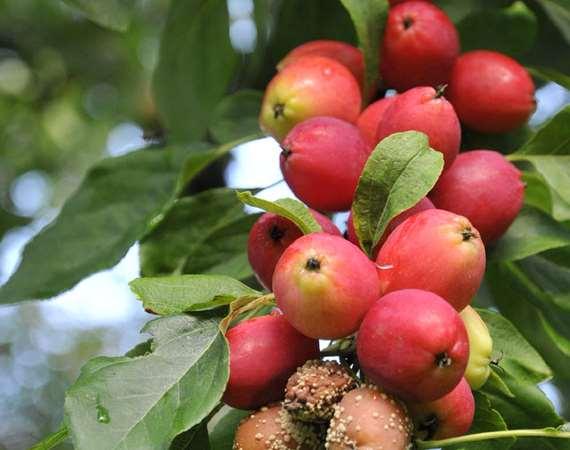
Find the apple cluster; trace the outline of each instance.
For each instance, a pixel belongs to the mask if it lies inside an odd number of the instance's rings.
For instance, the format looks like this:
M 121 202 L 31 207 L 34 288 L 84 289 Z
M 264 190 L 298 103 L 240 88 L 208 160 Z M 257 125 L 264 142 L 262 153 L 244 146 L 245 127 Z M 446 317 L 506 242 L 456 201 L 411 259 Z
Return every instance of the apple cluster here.
M 486 262 L 485 245 L 491 245 L 505 233 L 522 208 L 524 189 L 520 171 L 499 152 L 487 149 L 460 152 L 462 126 L 481 133 L 505 133 L 525 124 L 535 107 L 533 81 L 525 69 L 513 59 L 499 52 L 478 50 L 461 54 L 457 30 L 446 14 L 431 2 L 392 1 L 381 46 L 380 78 L 384 87 L 397 93 L 378 99 L 363 109 L 364 63 L 361 50 L 340 41 L 312 41 L 295 48 L 278 64 L 278 72 L 267 87 L 260 112 L 260 127 L 281 144 L 280 166 L 286 183 L 306 206 L 323 231 L 305 235 L 291 220 L 265 212 L 251 228 L 248 244 L 249 261 L 261 284 L 274 293 L 278 308 L 268 315 L 243 321 L 226 332 L 230 350 L 230 377 L 223 401 L 237 409 L 258 410 L 239 425 L 234 446 L 235 450 L 288 449 L 407 449 L 414 438 L 441 439 L 467 434 L 474 418 L 475 404 L 472 391 L 480 388 L 489 376 L 493 341 L 485 324 L 470 304 L 482 283 Z M 351 213 L 345 237 L 326 214 L 350 210 L 363 167 L 376 145 L 390 134 L 412 130 L 424 132 L 432 149 L 443 153 L 444 169 L 433 190 L 413 207 L 393 218 L 369 258 L 360 247 Z M 322 360 L 318 342 L 323 339 L 354 342 L 354 367 Z

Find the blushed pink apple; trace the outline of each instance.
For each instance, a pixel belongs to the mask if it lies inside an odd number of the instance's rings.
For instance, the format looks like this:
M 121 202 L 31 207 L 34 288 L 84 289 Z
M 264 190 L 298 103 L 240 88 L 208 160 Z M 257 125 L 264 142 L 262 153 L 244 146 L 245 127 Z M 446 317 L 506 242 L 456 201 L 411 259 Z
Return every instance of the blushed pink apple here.
M 345 337 L 357 331 L 364 316 L 370 307 L 379 297 L 380 290 L 375 265 L 355 246 L 341 237 L 323 233 L 315 233 L 301 237 L 289 246 L 284 252 L 275 269 L 273 279 L 273 288 L 277 303 L 287 319 L 298 331 L 309 337 L 325 339 L 335 339 Z
M 392 104 L 396 97 L 397 96 L 392 96 L 383 98 L 369 105 L 360 115 L 357 122 L 357 125 L 366 141 L 371 148 L 373 148 L 378 144 L 377 133 L 379 124 L 383 117 L 386 111 Z

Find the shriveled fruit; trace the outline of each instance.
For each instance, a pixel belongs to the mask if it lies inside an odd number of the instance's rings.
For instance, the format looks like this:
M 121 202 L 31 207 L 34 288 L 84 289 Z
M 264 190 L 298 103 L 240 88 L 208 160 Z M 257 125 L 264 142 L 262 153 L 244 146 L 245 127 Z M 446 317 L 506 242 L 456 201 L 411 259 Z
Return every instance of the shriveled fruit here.
M 379 297 L 379 286 L 375 265 L 355 246 L 343 238 L 323 233 L 315 233 L 304 236 L 296 241 L 285 250 L 275 269 L 273 280 L 274 293 L 279 307 L 293 326 L 302 333 L 313 338 L 334 339 L 345 337 L 357 331 L 362 319 L 370 307 Z
M 377 301 L 364 318 L 357 337 L 357 354 L 361 369 L 368 379 L 405 400 L 413 402 L 425 402 L 435 400 L 452 391 L 464 375 L 469 355 L 469 347 L 467 333 L 459 315 L 444 299 L 430 292 L 414 289 L 407 289 L 390 293 Z
M 387 293 L 403 289 L 421 289 L 433 292 L 444 298 L 459 312 L 467 306 L 475 295 L 483 278 L 486 264 L 485 249 L 478 232 L 466 218 L 441 209 L 431 209 L 419 213 L 407 219 L 392 232 L 380 250 L 376 259 L 382 292 Z
M 521 179 L 521 172 L 499 152 L 488 150 L 475 150 L 460 154 L 449 169 L 442 174 L 435 187 L 430 194 L 430 198 L 438 208 L 450 211 L 467 217 L 480 233 L 483 240 L 486 244 L 494 242 L 504 234 L 517 216 L 523 204 L 524 196 L 524 185 Z
M 472 425 L 475 411 L 475 401 L 470 387 L 464 377 L 457 386 L 449 393 L 441 398 L 431 402 L 419 404 L 409 404 L 408 406 L 414 420 L 417 437 L 424 440 L 438 440 L 461 436 L 467 433 Z
M 271 291 L 272 289 L 272 278 L 275 267 L 279 259 L 284 251 L 290 244 L 303 235 L 302 231 L 291 221 L 281 216 L 271 213 L 265 213 L 254 224 L 249 234 L 248 243 L 248 258 L 251 266 L 262 285 Z M 322 228 L 324 232 L 340 236 L 341 234 L 339 230 L 329 218 L 313 210 L 310 210 L 311 214 L 317 221 Z
M 340 211 L 349 209 L 362 171 L 371 149 L 366 143 L 357 127 L 347 122 L 331 117 L 315 117 L 301 123 L 294 127 L 283 142 L 280 162 L 281 170 L 286 181 L 295 194 L 310 207 L 322 211 Z
M 413 429 L 412 422 L 404 405 L 394 398 L 372 385 L 367 385 L 351 391 L 344 396 L 340 403 L 335 406 L 335 412 L 328 431 L 326 440 L 327 450 L 349 450 L 353 449 L 366 450 L 405 450 L 410 449 Z
M 493 348 L 493 343 L 488 329 L 485 323 L 475 309 L 468 305 L 460 314 L 466 328 L 468 334 L 470 347 L 470 353 L 468 363 L 465 374 L 465 377 L 472 389 L 476 390 L 480 388 L 485 384 L 491 373 L 491 367 L 490 367 Z
M 288 380 L 285 393 L 284 407 L 295 419 L 312 422 L 326 422 L 332 418 L 334 411 L 334 405 L 342 399 L 343 395 L 357 386 L 356 381 L 344 366 L 334 361 L 311 360 L 298 369 Z
M 300 365 L 311 359 L 317 358 L 319 354 L 318 341 L 309 338 L 296 331 L 281 314 L 273 314 L 243 321 L 228 331 L 226 335 L 229 344 L 230 356 L 230 376 L 223 399 L 230 406 L 241 409 L 254 409 L 268 403 L 282 399 L 284 395 L 284 389 L 288 379 Z
M 323 448 L 317 431 L 311 425 L 293 421 L 287 412 L 278 403 L 260 409 L 243 420 L 237 428 L 234 440 L 233 450 L 317 450 Z
M 301 58 L 295 63 L 287 66 L 276 75 L 267 86 L 261 108 L 259 121 L 262 129 L 280 142 L 295 125 L 311 117 L 320 116 L 331 116 L 353 123 L 357 121 L 361 107 L 361 93 L 358 83 L 352 74 L 344 65 L 333 59 L 319 56 L 308 58 Z

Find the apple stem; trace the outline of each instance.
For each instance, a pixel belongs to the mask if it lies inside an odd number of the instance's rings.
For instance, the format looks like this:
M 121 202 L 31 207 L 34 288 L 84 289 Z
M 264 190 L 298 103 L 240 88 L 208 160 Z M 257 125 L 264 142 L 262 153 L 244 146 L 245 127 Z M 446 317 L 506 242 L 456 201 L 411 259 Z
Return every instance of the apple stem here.
M 436 87 L 436 92 L 435 99 L 441 98 L 443 95 L 448 85 L 446 84 L 442 84 Z
M 458 437 L 441 440 L 426 441 L 418 440 L 415 442 L 419 450 L 443 448 L 460 444 L 489 440 L 525 437 L 540 437 L 549 438 L 570 439 L 570 432 L 560 431 L 553 429 L 522 429 L 518 430 L 511 430 L 488 432 L 479 433 L 466 435 Z

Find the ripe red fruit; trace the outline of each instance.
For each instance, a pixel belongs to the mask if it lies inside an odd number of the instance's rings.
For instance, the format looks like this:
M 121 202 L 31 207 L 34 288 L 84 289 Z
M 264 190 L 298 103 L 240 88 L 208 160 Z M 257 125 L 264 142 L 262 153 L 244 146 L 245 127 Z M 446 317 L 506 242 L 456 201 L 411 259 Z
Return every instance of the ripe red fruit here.
M 350 449 L 369 450 L 407 450 L 411 448 L 411 444 L 413 428 L 412 421 L 408 415 L 406 407 L 397 400 L 386 394 L 373 385 L 367 385 L 347 393 L 335 407 L 335 413 L 327 433 L 326 444 L 326 450 L 346 450 Z
M 394 6 L 398 4 L 403 3 L 411 0 L 389 0 L 389 2 L 390 6 Z M 431 0 L 420 0 L 422 1 L 431 2 Z
M 366 312 L 379 297 L 379 286 L 375 265 L 354 245 L 342 238 L 323 233 L 314 233 L 300 238 L 287 248 L 276 266 L 273 278 L 274 293 L 279 307 L 287 319 L 299 332 L 314 338 L 335 339 L 344 337 L 356 332 Z
M 522 206 L 524 198 L 524 185 L 521 179 L 521 172 L 502 155 L 498 152 L 487 150 L 476 150 L 460 154 L 450 168 L 443 174 L 429 196 L 438 208 L 447 210 L 467 217 L 480 233 L 484 242 L 488 244 L 500 238 L 514 221 Z
M 223 401 L 233 407 L 241 409 L 254 409 L 268 403 L 282 399 L 288 378 L 296 371 L 297 367 L 309 360 L 319 357 L 318 341 L 302 335 L 293 328 L 281 314 L 273 314 L 243 321 L 228 331 L 226 335 L 229 344 L 230 358 L 230 377 L 224 394 Z
M 396 132 L 415 130 L 425 133 L 429 139 L 430 147 L 443 153 L 446 168 L 452 164 L 459 151 L 461 136 L 461 127 L 457 116 L 452 105 L 442 96 L 440 92 L 430 87 L 417 87 L 399 95 L 383 116 L 378 128 L 377 135 L 378 141 Z
M 290 244 L 303 235 L 302 231 L 291 221 L 281 216 L 271 213 L 264 213 L 254 224 L 249 234 L 248 243 L 248 258 L 251 266 L 261 284 L 269 290 L 272 291 L 272 278 L 275 267 L 279 259 L 284 251 Z M 340 236 L 341 234 L 339 230 L 329 218 L 311 209 L 310 212 L 322 228 L 323 232 Z
M 451 76 L 448 96 L 462 122 L 474 130 L 486 133 L 502 133 L 510 131 L 524 124 L 537 106 L 534 97 L 535 88 L 532 79 L 526 69 L 513 59 L 501 53 L 485 50 L 478 50 L 465 53 L 457 59 Z
M 362 53 L 359 49 L 351 45 L 341 41 L 327 40 L 315 40 L 303 44 L 295 48 L 286 55 L 279 63 L 277 67 L 279 71 L 296 62 L 303 57 L 307 57 L 321 56 L 333 59 L 344 65 L 353 75 L 361 87 L 363 86 L 364 72 L 364 61 Z
M 386 85 L 401 91 L 417 86 L 435 86 L 449 82 L 453 65 L 459 53 L 459 40 L 457 30 L 451 21 L 443 11 L 430 3 L 423 1 L 406 1 L 390 9 L 385 29 L 381 55 L 381 75 Z
M 485 249 L 478 232 L 466 218 L 441 209 L 431 209 L 419 213 L 407 219 L 393 231 L 381 248 L 377 258 L 378 273 L 383 294 L 403 289 L 421 289 L 433 292 L 444 298 L 459 312 L 468 305 L 476 293 L 484 275 L 486 261 L 485 256 Z
M 376 255 L 379 249 L 393 230 L 408 218 L 422 211 L 435 208 L 432 202 L 427 197 L 423 197 L 416 205 L 394 217 L 389 223 L 383 235 L 374 251 L 374 255 Z M 349 240 L 354 244 L 358 246 L 359 244 L 354 225 L 352 214 L 352 211 L 349 215 L 347 225 L 347 232 Z
M 327 116 L 336 117 L 352 123 L 357 121 L 361 106 L 361 92 L 357 81 L 348 69 L 340 63 L 330 58 L 316 56 L 309 58 L 301 58 L 295 63 L 287 66 L 276 75 L 267 86 L 261 108 L 259 121 L 262 129 L 280 141 L 298 123 L 311 117 L 320 116 Z
M 315 117 L 301 123 L 294 127 L 283 142 L 280 163 L 282 173 L 288 185 L 298 197 L 310 207 L 322 211 L 342 211 L 350 208 L 360 175 L 368 157 L 370 150 L 357 127 L 347 122 L 331 117 Z
M 364 374 L 373 382 L 404 399 L 414 402 L 423 402 L 435 400 L 452 391 L 462 378 L 467 364 L 469 353 L 468 337 L 463 322 L 457 313 L 444 299 L 430 292 L 413 289 L 407 289 L 388 294 L 375 303 L 364 318 L 357 339 L 357 356 Z
M 416 434 L 420 439 L 427 440 L 440 440 L 465 435 L 469 430 L 473 421 L 475 410 L 475 401 L 470 386 L 464 377 L 458 385 L 449 393 L 441 398 L 431 402 L 419 404 L 412 404 L 408 405 L 416 426 Z
M 369 105 L 360 115 L 357 122 L 357 125 L 366 141 L 371 148 L 373 148 L 378 144 L 377 134 L 378 126 L 386 111 L 392 104 L 396 96 L 392 96 L 383 98 Z

